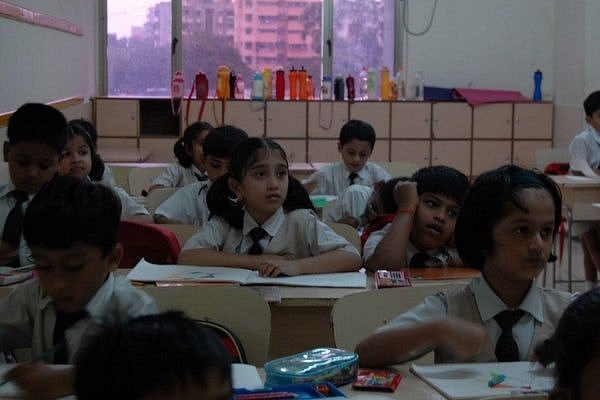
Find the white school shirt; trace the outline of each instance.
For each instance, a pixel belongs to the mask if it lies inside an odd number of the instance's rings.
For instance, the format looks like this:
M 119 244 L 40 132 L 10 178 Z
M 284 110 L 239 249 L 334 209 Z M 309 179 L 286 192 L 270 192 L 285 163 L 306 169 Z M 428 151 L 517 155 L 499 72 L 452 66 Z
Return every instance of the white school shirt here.
M 35 357 L 53 347 L 53 333 L 56 320 L 56 310 L 52 298 L 46 296 L 38 279 L 34 279 L 21 285 L 0 301 L 0 352 L 25 347 L 32 347 L 32 356 Z M 115 277 L 111 272 L 106 280 L 86 306 L 89 316 L 81 320 L 65 331 L 69 352 L 69 362 L 73 364 L 79 347 L 104 327 L 117 322 L 123 322 L 139 315 L 156 313 L 157 309 L 153 298 L 141 290 L 134 288 L 125 277 Z
M 134 199 L 122 188 L 118 186 L 110 186 L 117 195 L 121 203 L 121 219 L 131 218 L 131 217 L 139 215 L 149 215 L 148 210 L 141 204 L 140 204 Z
M 112 170 L 109 166 L 105 164 L 104 167 L 104 171 L 100 181 L 104 184 L 112 186 L 117 186 Z
M 199 227 L 203 225 L 208 219 L 210 212 L 207 205 L 206 200 L 207 193 L 212 183 L 208 180 L 204 182 L 195 182 L 179 189 L 159 206 L 155 211 L 154 215 L 161 215 L 172 220 L 176 220 L 183 224 L 194 225 Z
M 0 184 L 0 235 L 3 233 L 7 216 L 15 205 L 17 201 L 10 193 L 17 188 L 15 186 L 11 181 L 6 183 Z M 28 265 L 33 263 L 33 259 L 31 255 L 31 251 L 24 239 L 23 233 L 22 233 L 18 252 L 20 265 L 23 266 Z M 23 213 L 30 203 L 34 196 L 34 194 L 29 194 L 29 199 L 22 203 Z
M 199 181 L 197 176 L 205 177 L 205 173 L 201 171 L 192 163 L 189 168 L 185 168 L 178 163 L 172 163 L 157 177 L 152 181 L 152 185 L 161 185 L 165 187 L 182 187 L 195 182 Z
M 339 195 L 342 191 L 350 185 L 349 177 L 350 173 L 343 162 L 336 162 L 324 166 L 302 181 L 302 184 L 317 181 L 319 185 L 311 194 Z M 368 186 L 372 186 L 379 181 L 386 181 L 391 179 L 391 175 L 382 167 L 375 163 L 367 162 L 362 169 L 357 172 L 358 176 L 353 183 Z
M 320 220 L 312 210 L 304 209 L 298 209 L 285 214 L 281 206 L 261 227 L 269 234 L 260 242 L 265 254 L 292 255 L 299 259 L 318 255 L 335 250 L 341 250 L 355 254 L 359 254 L 357 249 L 344 238 L 335 233 L 331 228 Z M 246 254 L 253 244 L 248 232 L 259 225 L 245 212 L 244 217 L 243 229 L 232 228 L 222 217 L 213 217 L 193 236 L 187 241 L 182 250 L 187 250 L 197 248 L 208 248 L 229 253 Z
M 600 132 L 598 132 L 592 127 L 588 125 L 587 129 L 575 136 L 569 146 L 569 150 L 572 160 L 576 157 L 582 158 L 586 160 L 592 169 L 596 169 L 600 168 Z
M 359 227 L 366 225 L 367 221 L 365 215 L 366 207 L 371 196 L 373 194 L 374 188 L 370 186 L 366 186 L 358 184 L 354 184 L 343 190 L 336 198 L 329 201 L 324 207 L 321 214 L 323 222 L 337 222 L 344 216 L 349 215 L 359 221 Z

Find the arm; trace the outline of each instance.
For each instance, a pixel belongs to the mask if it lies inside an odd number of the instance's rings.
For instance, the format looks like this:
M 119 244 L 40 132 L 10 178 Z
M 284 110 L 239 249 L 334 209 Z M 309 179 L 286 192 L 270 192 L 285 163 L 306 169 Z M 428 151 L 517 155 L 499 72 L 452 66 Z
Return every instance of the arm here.
M 174 219 L 171 219 L 163 215 L 158 214 L 154 213 L 153 218 L 154 223 L 159 224 L 183 224 L 182 222 Z
M 18 365 L 5 374 L 6 379 L 14 380 L 17 385 L 27 393 L 29 398 L 39 398 L 41 399 L 61 397 L 73 393 L 74 389 L 74 368 L 71 366 L 64 368 L 56 369 L 41 363 L 26 363 Z
M 258 269 L 261 264 L 265 263 L 276 262 L 280 260 L 284 260 L 290 257 L 270 254 L 256 255 L 229 253 L 209 248 L 195 248 L 183 250 L 180 254 L 178 260 L 178 264 L 189 265 L 206 265 L 217 266 Z
M 153 191 L 154 190 L 161 188 L 162 188 L 166 187 L 162 184 L 155 184 L 151 185 L 148 189 L 148 193 Z
M 258 270 L 261 276 L 274 276 L 283 275 L 292 276 L 304 274 L 312 274 L 327 273 L 356 271 L 360 268 L 361 260 L 359 255 L 342 250 L 335 250 L 320 255 L 294 260 L 285 260 L 278 262 L 266 262 L 261 264 Z
M 0 265 L 7 265 L 12 262 L 18 259 L 19 255 L 19 249 L 14 249 L 5 243 L 1 241 L 0 242 Z

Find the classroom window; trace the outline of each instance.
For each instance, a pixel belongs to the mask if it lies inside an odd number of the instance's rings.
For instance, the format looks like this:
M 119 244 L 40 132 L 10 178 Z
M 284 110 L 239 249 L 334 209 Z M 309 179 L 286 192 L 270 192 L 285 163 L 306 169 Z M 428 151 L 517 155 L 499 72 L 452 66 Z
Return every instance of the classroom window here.
M 105 0 L 107 7 L 107 59 L 106 82 L 109 96 L 170 96 L 170 83 L 174 68 L 184 72 L 186 94 L 190 89 L 193 78 L 199 70 L 207 74 L 209 81 L 209 97 L 215 94 L 217 66 L 226 65 L 249 84 L 255 71 L 282 66 L 286 69 L 305 67 L 316 82 L 321 82 L 323 74 L 346 76 L 351 73 L 356 79 L 363 66 L 379 69 L 385 65 L 392 71 L 402 64 L 399 36 L 395 30 L 402 23 L 396 23 L 398 11 L 395 0 L 307 0 L 299 1 L 195 0 L 191 1 L 139 0 L 124 2 L 120 0 Z M 176 41 L 172 37 L 172 32 L 178 32 Z

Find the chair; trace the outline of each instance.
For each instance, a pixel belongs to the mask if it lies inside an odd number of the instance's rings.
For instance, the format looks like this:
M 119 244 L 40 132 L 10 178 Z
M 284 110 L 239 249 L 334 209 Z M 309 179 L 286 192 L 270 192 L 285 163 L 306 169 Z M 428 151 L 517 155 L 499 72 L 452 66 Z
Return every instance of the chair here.
M 166 169 L 162 166 L 158 166 L 156 167 L 134 167 L 129 170 L 128 181 L 129 193 L 133 196 L 138 196 L 142 194 L 142 191 L 147 190 L 151 185 L 152 180 L 158 176 Z
M 329 221 L 326 224 L 339 235 L 343 237 L 351 244 L 357 248 L 360 253 L 361 250 L 360 238 L 356 229 L 349 225 L 342 223 Z
M 149 192 L 147 198 L 146 208 L 152 215 L 156 209 L 166 200 L 180 188 L 159 188 Z
M 238 336 L 228 328 L 221 324 L 215 322 L 203 320 L 196 320 L 197 323 L 213 331 L 219 338 L 230 355 L 232 363 L 240 363 L 247 364 L 247 359 L 246 354 L 242 343 Z
M 334 303 L 331 313 L 331 321 L 333 330 L 335 346 L 352 352 L 359 342 L 374 332 L 376 328 L 386 323 L 391 319 L 417 305 L 427 296 L 451 285 L 421 285 L 408 287 L 381 289 L 350 294 L 339 299 Z M 419 359 L 419 363 L 433 362 L 433 353 L 429 353 Z
M 183 247 L 189 238 L 198 232 L 199 228 L 193 225 L 179 224 L 158 224 L 159 227 L 166 229 L 174 233 L 177 237 L 180 247 Z
M 256 366 L 260 367 L 266 362 L 269 346 L 271 327 L 271 312 L 267 302 L 261 294 L 254 290 L 246 287 L 216 286 L 200 286 L 166 287 L 144 286 L 142 289 L 151 295 L 155 300 L 160 311 L 175 310 L 181 310 L 195 320 L 214 322 L 225 326 L 239 337 L 247 356 L 247 362 Z
M 535 159 L 535 166 L 539 171 L 544 171 L 548 164 L 553 163 L 570 163 L 570 154 L 568 150 L 569 149 L 552 148 L 548 149 L 542 149 L 535 151 L 534 157 Z
M 139 261 L 142 258 L 149 262 L 157 264 L 175 264 L 179 255 L 180 247 L 177 236 L 172 232 L 157 225 L 149 224 L 128 220 L 121 220 L 119 224 L 118 233 L 118 242 L 122 244 L 124 248 L 124 253 L 120 263 L 119 268 L 133 268 Z
M 392 177 L 409 177 L 420 168 L 418 165 L 410 162 L 401 162 L 397 161 L 389 162 L 379 162 L 378 160 L 377 164 L 384 168 L 389 172 Z

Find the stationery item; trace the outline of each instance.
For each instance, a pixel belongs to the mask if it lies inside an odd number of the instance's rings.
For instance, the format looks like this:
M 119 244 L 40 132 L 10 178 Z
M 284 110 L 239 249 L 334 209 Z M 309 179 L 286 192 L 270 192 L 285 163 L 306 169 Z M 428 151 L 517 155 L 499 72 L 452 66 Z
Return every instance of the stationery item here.
M 26 265 L 28 266 L 19 267 L 15 268 L 6 266 L 0 266 L 0 286 L 8 285 L 26 280 L 32 278 L 34 273 L 34 265 Z
M 375 285 L 377 289 L 384 288 L 400 287 L 413 286 L 408 275 L 405 271 L 399 271 L 377 270 L 375 273 Z
M 151 283 L 160 282 L 198 282 L 222 284 L 226 282 L 244 285 L 278 285 L 293 286 L 366 288 L 366 274 L 359 272 L 352 272 L 317 274 L 310 274 L 294 276 L 268 277 L 260 277 L 257 271 L 239 268 L 221 267 L 208 267 L 177 265 L 160 265 L 150 263 L 143 259 L 128 273 L 127 277 L 130 281 Z
M 232 385 L 234 389 L 245 389 L 249 390 L 262 389 L 263 387 L 263 383 L 261 379 L 257 369 L 254 365 L 246 364 L 233 363 L 231 366 L 232 378 Z
M 252 390 L 240 389 L 234 388 L 234 393 L 233 400 L 263 400 L 284 399 L 320 399 L 324 398 L 333 399 L 342 399 L 347 397 L 332 384 L 327 382 L 318 382 L 316 383 L 307 383 L 280 385 Z
M 402 376 L 399 372 L 391 370 L 377 369 L 361 369 L 358 375 L 352 386 L 356 390 L 379 391 L 390 392 L 394 392 L 400 383 Z
M 544 368 L 539 364 L 526 361 L 517 362 L 475 363 L 441 364 L 421 366 L 413 364 L 410 369 L 415 374 L 437 390 L 448 399 L 475 399 L 526 392 L 542 392 L 551 390 L 554 385 L 554 368 Z

